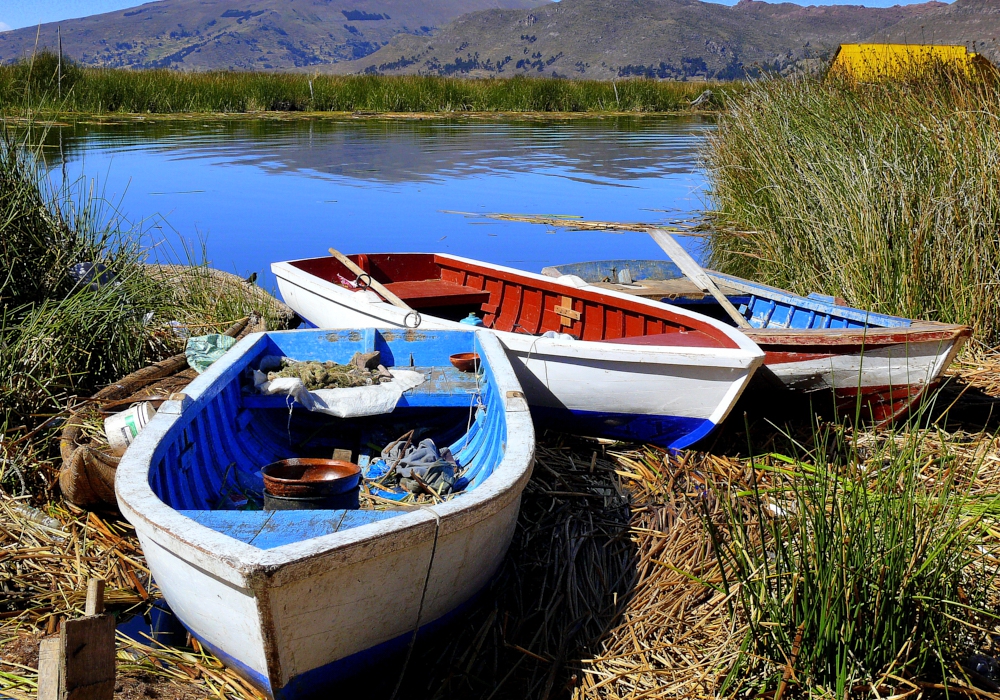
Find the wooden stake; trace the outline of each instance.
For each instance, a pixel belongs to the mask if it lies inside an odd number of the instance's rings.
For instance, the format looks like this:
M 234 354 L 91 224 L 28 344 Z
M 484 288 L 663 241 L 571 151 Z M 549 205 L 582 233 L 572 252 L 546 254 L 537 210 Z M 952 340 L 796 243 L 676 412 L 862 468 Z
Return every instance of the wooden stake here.
M 39 651 L 38 682 L 38 700 L 61 700 L 62 682 L 61 671 L 63 664 L 63 649 L 60 636 L 44 637 L 40 642 Z
M 103 614 L 104 610 L 104 595 L 105 583 L 104 579 L 95 578 L 88 580 L 88 587 L 85 610 L 86 616 L 94 616 Z
M 63 657 L 62 676 L 63 687 L 60 700 L 113 700 L 115 687 L 116 661 L 115 630 L 114 617 L 109 614 L 64 621 L 60 633 Z
M 74 620 L 65 620 L 60 623 L 58 635 L 41 639 L 39 650 L 38 700 L 113 700 L 116 676 L 115 620 L 113 616 L 103 614 L 105 580 L 95 578 L 88 581 L 86 605 L 86 617 Z

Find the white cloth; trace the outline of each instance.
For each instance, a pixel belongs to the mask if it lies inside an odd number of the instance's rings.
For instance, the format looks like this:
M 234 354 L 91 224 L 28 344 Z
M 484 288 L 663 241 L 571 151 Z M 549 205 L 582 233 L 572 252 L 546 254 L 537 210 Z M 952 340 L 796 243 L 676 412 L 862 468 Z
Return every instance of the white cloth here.
M 258 391 L 265 395 L 284 395 L 289 396 L 309 410 L 343 418 L 379 415 L 391 412 L 396 406 L 403 393 L 423 383 L 426 379 L 420 372 L 389 369 L 393 378 L 390 382 L 368 386 L 308 391 L 299 378 L 280 378 L 270 381 L 262 371 L 254 371 L 254 382 Z

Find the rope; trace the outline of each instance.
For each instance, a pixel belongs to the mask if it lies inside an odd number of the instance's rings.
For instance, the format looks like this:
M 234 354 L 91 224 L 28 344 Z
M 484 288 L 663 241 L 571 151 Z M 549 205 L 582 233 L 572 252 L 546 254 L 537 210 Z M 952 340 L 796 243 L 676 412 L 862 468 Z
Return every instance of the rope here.
M 73 409 L 63 428 L 60 441 L 60 451 L 63 463 L 59 476 L 60 489 L 68 501 L 80 507 L 93 508 L 109 505 L 114 506 L 116 502 L 114 488 L 115 474 L 120 458 L 104 451 L 106 447 L 97 443 L 81 444 L 81 416 L 87 405 L 98 405 L 107 409 L 142 401 L 166 397 L 167 393 L 183 389 L 192 379 L 185 354 L 181 353 L 143 368 L 104 388 L 92 397 Z M 263 328 L 265 324 L 260 314 L 254 311 L 251 315 L 233 324 L 224 334 L 238 339 Z
M 420 627 L 426 595 L 439 537 L 441 520 L 439 514 L 429 506 L 419 506 L 430 513 L 435 519 L 435 530 L 431 554 L 426 573 L 415 625 L 397 683 L 389 699 L 395 700 L 403 682 L 412 654 Z

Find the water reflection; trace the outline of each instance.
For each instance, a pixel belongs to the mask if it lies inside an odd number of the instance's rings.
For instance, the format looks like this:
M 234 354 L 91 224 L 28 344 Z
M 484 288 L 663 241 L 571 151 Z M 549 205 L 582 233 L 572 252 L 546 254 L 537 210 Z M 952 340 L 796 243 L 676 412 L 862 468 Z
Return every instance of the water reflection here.
M 271 121 L 153 121 L 117 124 L 79 123 L 49 132 L 47 158 L 54 173 L 98 178 L 105 194 L 135 221 L 157 213 L 165 219 L 167 236 L 191 239 L 206 234 L 214 264 L 237 272 L 264 271 L 273 260 L 323 254 L 329 245 L 352 251 L 445 251 L 536 270 L 547 264 L 587 258 L 660 255 L 645 235 L 554 231 L 526 224 L 483 222 L 447 214 L 442 210 L 574 214 L 593 219 L 658 221 L 701 206 L 697 150 L 712 125 L 705 121 L 664 118 L 606 118 L 552 121 L 417 120 L 358 119 Z

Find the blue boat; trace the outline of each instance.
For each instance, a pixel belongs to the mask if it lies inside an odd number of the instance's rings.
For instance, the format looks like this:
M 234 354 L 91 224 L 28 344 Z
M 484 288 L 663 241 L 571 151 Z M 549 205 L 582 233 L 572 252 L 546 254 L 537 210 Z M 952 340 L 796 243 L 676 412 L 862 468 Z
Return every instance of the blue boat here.
M 759 392 L 789 391 L 802 394 L 831 393 L 839 410 L 852 413 L 860 406 L 865 416 L 880 424 L 902 417 L 940 382 L 940 378 L 972 331 L 967 326 L 909 319 L 852 308 L 842 299 L 815 293 L 805 296 L 707 269 L 706 274 L 751 326 L 741 330 L 765 352 L 764 365 L 756 374 L 749 390 Z M 726 323 L 736 325 L 716 299 L 685 276 L 677 265 L 669 261 L 618 259 L 544 267 L 542 274 L 575 284 L 644 298 L 697 312 Z
M 117 470 L 116 493 L 122 512 L 135 527 L 153 577 L 174 614 L 198 640 L 270 698 L 304 697 L 345 676 L 353 675 L 408 645 L 417 630 L 442 623 L 487 584 L 501 563 L 513 533 L 523 489 L 531 473 L 535 440 L 527 404 L 502 346 L 492 334 L 482 332 L 361 329 L 272 332 L 247 336 L 179 395 L 172 396 L 132 444 Z M 342 504 L 336 509 L 264 510 L 262 466 L 289 458 L 330 457 L 334 450 L 346 450 L 360 463 L 409 429 L 449 449 L 458 467 L 452 494 L 418 506 L 394 503 L 394 490 L 362 487 L 358 497 L 367 508 Z M 339 417 L 306 409 L 306 396 L 262 395 L 256 370 L 278 358 L 347 364 L 356 354 L 376 351 L 393 377 L 415 371 L 424 381 L 400 393 L 383 413 Z M 471 351 L 479 355 L 478 371 L 462 372 L 451 365 L 450 356 Z

